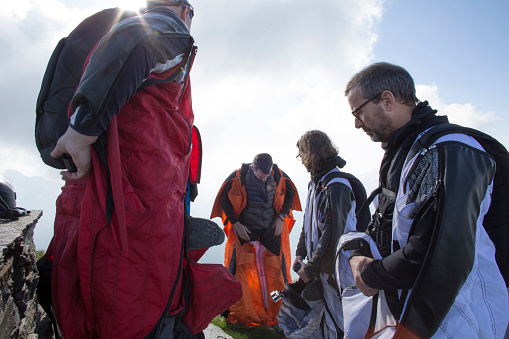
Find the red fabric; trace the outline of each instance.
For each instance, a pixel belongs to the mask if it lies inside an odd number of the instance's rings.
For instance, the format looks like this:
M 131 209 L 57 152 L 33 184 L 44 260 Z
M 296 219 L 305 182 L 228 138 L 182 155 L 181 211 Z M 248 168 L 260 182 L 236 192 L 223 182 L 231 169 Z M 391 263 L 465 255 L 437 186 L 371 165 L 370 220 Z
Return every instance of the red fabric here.
M 200 182 L 201 175 L 202 153 L 202 146 L 201 137 L 198 128 L 195 126 L 193 126 L 192 144 L 193 144 L 190 163 L 190 169 L 189 182 L 192 184 L 196 184 Z
M 189 305 L 182 317 L 183 323 L 190 329 L 192 333 L 197 334 L 208 326 L 214 317 L 228 309 L 242 297 L 242 289 L 241 284 L 222 264 L 201 264 L 189 259 L 186 266 L 185 273 L 187 273 L 190 292 L 190 296 Z M 218 294 L 221 290 L 226 293 Z
M 115 206 L 111 226 L 106 219 L 106 171 L 93 151 L 93 172 L 85 181 L 66 183 L 58 200 L 53 244 L 54 262 L 52 278 L 53 296 L 57 320 L 65 338 L 142 338 L 154 327 L 168 302 L 171 290 L 175 290 L 169 312 L 176 315 L 182 308 L 181 290 L 182 278 L 177 280 L 183 232 L 183 201 L 189 170 L 190 127 L 194 121 L 188 85 L 179 106 L 177 102 L 183 86 L 174 83 L 151 86 L 134 95 L 113 120 L 108 129 L 108 164 L 110 169 Z

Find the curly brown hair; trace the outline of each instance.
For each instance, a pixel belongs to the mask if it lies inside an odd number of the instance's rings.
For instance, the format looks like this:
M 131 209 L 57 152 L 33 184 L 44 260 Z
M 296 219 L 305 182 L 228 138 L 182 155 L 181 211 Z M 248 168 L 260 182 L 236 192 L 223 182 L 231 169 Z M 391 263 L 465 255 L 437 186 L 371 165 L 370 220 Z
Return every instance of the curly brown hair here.
M 308 172 L 313 173 L 321 169 L 326 160 L 333 156 L 338 156 L 338 149 L 324 132 L 317 130 L 311 130 L 302 135 L 300 139 L 297 143 L 297 146 L 301 160 Z

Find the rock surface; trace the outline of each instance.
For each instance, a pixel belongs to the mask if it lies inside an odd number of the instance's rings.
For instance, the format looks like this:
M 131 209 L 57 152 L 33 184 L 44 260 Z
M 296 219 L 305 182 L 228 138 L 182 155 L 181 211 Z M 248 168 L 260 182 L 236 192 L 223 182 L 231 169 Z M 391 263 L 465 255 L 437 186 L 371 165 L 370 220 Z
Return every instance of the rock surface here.
M 0 219 L 0 289 L 1 293 L 0 302 L 0 339 L 8 338 L 47 339 L 54 338 L 52 327 L 44 311 L 37 304 L 36 288 L 39 278 L 36 266 L 35 249 L 33 237 L 36 224 L 42 215 L 42 211 L 31 211 L 29 215 L 16 220 Z M 211 324 L 204 330 L 205 338 L 210 339 L 232 339 L 223 330 Z
M 228 335 L 220 328 L 212 324 L 208 324 L 210 325 L 203 331 L 206 339 L 231 339 L 232 337 Z
M 42 211 L 31 211 L 29 215 L 16 220 L 0 219 L 0 288 L 1 292 L 0 305 L 0 338 L 37 338 L 36 332 L 40 319 L 41 314 L 37 309 L 36 289 L 39 278 L 36 267 L 35 248 L 33 236 L 36 223 L 42 215 Z

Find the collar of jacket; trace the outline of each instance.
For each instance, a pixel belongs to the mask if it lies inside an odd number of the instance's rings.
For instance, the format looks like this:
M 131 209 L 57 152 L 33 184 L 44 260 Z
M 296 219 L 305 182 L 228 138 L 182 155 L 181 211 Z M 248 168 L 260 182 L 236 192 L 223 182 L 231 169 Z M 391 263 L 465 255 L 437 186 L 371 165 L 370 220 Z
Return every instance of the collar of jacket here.
M 380 169 L 379 176 L 381 185 L 389 190 L 396 191 L 399 183 L 399 176 L 407 154 L 416 139 L 420 133 L 435 125 L 449 122 L 447 116 L 436 116 L 437 111 L 433 109 L 429 106 L 427 101 L 419 103 L 413 111 L 411 120 L 405 125 L 395 131 L 391 136 L 388 142 L 382 144 L 382 148 L 385 150 Z
M 413 111 L 411 120 L 406 124 L 398 129 L 392 134 L 387 142 L 382 143 L 382 147 L 386 152 L 391 150 L 391 149 L 399 147 L 404 140 L 415 131 L 423 131 L 432 126 L 442 123 L 448 122 L 447 116 L 437 116 L 437 110 L 432 109 L 429 105 L 427 100 L 418 104 Z
M 327 159 L 319 170 L 313 173 L 311 173 L 311 179 L 315 184 L 327 173 L 335 167 L 342 168 L 346 165 L 346 161 L 343 159 L 338 155 L 334 156 Z

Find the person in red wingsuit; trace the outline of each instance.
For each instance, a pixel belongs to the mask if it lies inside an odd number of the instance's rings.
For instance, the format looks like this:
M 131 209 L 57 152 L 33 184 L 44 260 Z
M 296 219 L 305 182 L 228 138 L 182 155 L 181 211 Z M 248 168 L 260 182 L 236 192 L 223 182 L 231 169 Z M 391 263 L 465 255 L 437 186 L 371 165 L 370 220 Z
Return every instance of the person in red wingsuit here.
M 188 0 L 148 0 L 146 10 L 142 15 L 121 21 L 100 41 L 85 63 L 84 72 L 69 108 L 70 123 L 66 132 L 59 140 L 51 155 L 56 158 L 69 154 L 76 166 L 76 172 L 65 171 L 61 174 L 66 183 L 58 199 L 54 235 L 50 250 L 54 259 L 52 275 L 53 307 L 64 338 L 150 338 L 169 337 L 178 326 L 179 314 L 184 307 L 182 270 L 184 251 L 184 196 L 188 179 L 193 119 L 189 75 L 196 51 L 190 31 L 194 10 Z

